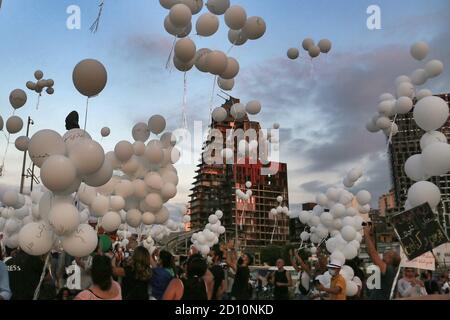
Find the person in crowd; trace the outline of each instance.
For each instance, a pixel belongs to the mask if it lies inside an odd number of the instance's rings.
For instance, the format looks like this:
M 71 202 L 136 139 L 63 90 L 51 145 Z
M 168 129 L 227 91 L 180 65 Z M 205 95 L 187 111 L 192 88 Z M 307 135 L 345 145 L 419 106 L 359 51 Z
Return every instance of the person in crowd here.
M 400 298 L 405 298 L 418 297 L 423 296 L 427 294 L 424 283 L 421 280 L 417 279 L 417 273 L 416 269 L 412 268 L 405 268 L 403 277 L 399 280 L 397 284 L 398 296 Z
M 8 300 L 11 298 L 12 294 L 9 285 L 9 280 L 8 271 L 7 267 L 3 261 L 3 251 L 0 245 L 0 300 Z
M 286 262 L 282 259 L 277 259 L 276 264 L 277 270 L 271 274 L 271 281 L 274 286 L 274 300 L 289 300 L 289 289 L 292 285 L 292 279 L 290 274 L 284 267 Z
M 66 287 L 64 287 L 60 289 L 57 295 L 56 300 L 61 300 L 59 301 L 66 300 L 72 300 L 72 296 L 71 291 Z
M 175 261 L 173 255 L 169 252 L 164 250 L 160 251 L 156 249 L 151 256 L 151 263 L 153 274 L 150 282 L 152 299 L 161 300 L 168 286 L 172 279 L 176 278 L 176 272 Z
M 400 258 L 399 254 L 392 250 L 384 252 L 382 259 L 376 249 L 373 238 L 373 234 L 372 225 L 367 224 L 364 228 L 364 236 L 366 247 L 367 252 L 372 261 L 375 265 L 379 267 L 381 274 L 380 288 L 376 288 L 368 290 L 368 294 L 367 298 L 371 300 L 389 300 L 391 295 L 392 288 L 400 262 Z
M 331 260 L 331 262 L 327 265 L 329 274 L 331 275 L 331 281 L 329 289 L 321 283 L 316 284 L 317 289 L 321 292 L 329 293 L 330 300 L 346 300 L 346 281 L 344 277 L 339 273 L 342 267 L 342 263 L 337 260 Z
M 187 260 L 187 266 L 186 277 L 180 278 L 173 278 L 163 296 L 163 300 L 185 300 L 189 301 L 202 300 L 204 301 L 212 299 L 214 283 L 214 279 L 211 273 L 208 269 L 206 260 L 199 254 L 195 253 Z
M 443 294 L 450 294 L 450 283 L 449 279 L 448 272 L 444 272 L 441 274 L 440 281 L 440 293 Z
M 210 271 L 214 278 L 214 284 L 212 296 L 212 300 L 222 300 L 224 292 L 226 291 L 226 286 L 227 284 L 225 278 L 225 272 L 222 266 L 223 258 L 223 252 L 220 245 L 214 245 L 210 252 L 210 256 L 212 260 L 212 264 L 214 264 L 210 267 Z
M 112 279 L 113 273 L 112 263 L 110 258 L 106 256 L 102 255 L 96 255 L 93 260 L 91 271 L 91 275 L 93 284 L 90 288 L 79 293 L 75 298 L 75 300 L 122 300 L 121 288 L 119 284 Z
M 119 267 L 118 268 L 114 257 L 112 261 L 113 274 L 118 277 L 122 277 L 122 292 L 123 300 L 149 300 L 148 288 L 152 274 L 150 262 L 150 255 L 147 249 L 142 246 L 138 246 L 133 253 L 131 260 L 123 267 Z
M 32 300 L 34 296 L 35 290 L 39 284 L 44 265 L 43 257 L 29 255 L 25 251 L 18 249 L 13 257 L 7 260 L 6 265 L 8 269 L 9 283 L 12 294 L 11 300 Z
M 289 250 L 291 263 L 294 268 L 298 273 L 298 277 L 297 296 L 298 300 L 308 300 L 308 295 L 312 289 L 311 285 L 311 275 L 310 277 L 311 272 L 310 267 L 304 260 L 300 255 L 298 250 L 293 250 Z
M 437 281 L 433 279 L 433 274 L 431 270 L 425 270 L 422 276 L 427 294 L 430 295 L 436 294 L 440 294 L 440 291 L 439 286 Z
M 230 268 L 235 272 L 234 280 L 231 292 L 231 296 L 236 300 L 250 300 L 252 297 L 252 288 L 249 282 L 250 280 L 250 271 L 249 266 L 251 266 L 253 261 L 252 257 L 248 254 L 244 253 L 241 257 L 237 258 L 237 254 L 234 248 L 234 244 L 230 242 L 227 249 L 227 263 Z

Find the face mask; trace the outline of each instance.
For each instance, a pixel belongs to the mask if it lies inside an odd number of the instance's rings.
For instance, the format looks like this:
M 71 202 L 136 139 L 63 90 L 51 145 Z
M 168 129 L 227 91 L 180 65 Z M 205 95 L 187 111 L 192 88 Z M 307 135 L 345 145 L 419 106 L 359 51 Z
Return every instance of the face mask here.
M 211 256 L 207 256 L 207 262 L 208 264 L 212 264 L 213 262 L 213 260 Z
M 335 276 L 337 273 L 335 269 L 328 269 L 328 273 L 329 272 L 331 276 Z

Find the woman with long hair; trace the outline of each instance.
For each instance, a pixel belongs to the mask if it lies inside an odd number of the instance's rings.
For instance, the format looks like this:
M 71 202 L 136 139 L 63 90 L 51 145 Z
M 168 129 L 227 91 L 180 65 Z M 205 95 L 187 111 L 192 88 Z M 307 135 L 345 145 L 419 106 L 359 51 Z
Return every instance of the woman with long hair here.
M 113 272 L 112 271 L 111 259 L 109 257 L 105 256 L 96 255 L 93 259 L 91 271 L 91 275 L 93 284 L 90 288 L 81 292 L 76 296 L 75 300 L 122 300 L 121 286 L 117 282 L 112 279 Z
M 175 262 L 174 256 L 169 252 L 164 250 L 160 251 L 156 249 L 151 256 L 151 263 L 153 270 L 153 276 L 151 280 L 151 285 L 152 295 L 153 299 L 160 300 L 162 299 L 163 295 L 172 279 L 177 278 Z
M 118 277 L 122 277 L 122 292 L 124 300 L 149 300 L 148 287 L 149 283 L 152 276 L 152 272 L 150 264 L 150 255 L 147 249 L 143 246 L 139 246 L 134 251 L 131 260 L 123 267 L 117 267 L 113 258 L 112 264 L 113 270 L 113 274 Z
M 188 259 L 187 264 L 186 277 L 179 279 L 173 279 L 170 283 L 163 297 L 163 300 L 185 300 L 189 301 L 198 300 L 212 300 L 213 286 L 214 284 L 212 275 L 208 269 L 206 260 L 199 254 L 194 254 Z

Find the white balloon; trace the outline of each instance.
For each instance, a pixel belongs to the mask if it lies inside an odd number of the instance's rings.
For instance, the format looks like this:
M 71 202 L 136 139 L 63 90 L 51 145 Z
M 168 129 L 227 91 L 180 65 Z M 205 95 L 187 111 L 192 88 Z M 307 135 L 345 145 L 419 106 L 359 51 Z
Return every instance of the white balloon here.
M 309 48 L 308 52 L 311 58 L 315 58 L 319 56 L 320 54 L 320 48 L 317 46 L 313 46 Z
M 79 175 L 89 175 L 94 173 L 100 169 L 103 164 L 105 159 L 104 150 L 100 144 L 93 140 L 84 139 L 75 144 L 69 151 L 69 158 L 77 170 Z
M 149 119 L 148 123 L 148 127 L 149 127 L 151 132 L 157 135 L 158 135 L 164 131 L 166 127 L 166 121 L 164 117 L 160 115 L 154 115 Z
M 411 83 L 411 79 L 407 76 L 406 75 L 402 75 L 402 76 L 397 77 L 395 81 L 395 85 L 398 87 L 400 84 L 405 82 L 407 83 Z
M 114 151 L 116 156 L 119 161 L 124 162 L 128 161 L 132 156 L 134 153 L 133 145 L 129 142 L 127 141 L 120 141 L 120 142 L 116 144 Z
M 240 67 L 238 62 L 236 59 L 229 57 L 228 59 L 227 66 L 225 70 L 220 76 L 223 79 L 229 80 L 235 78 L 239 72 Z
M 127 212 L 126 219 L 127 224 L 132 227 L 135 228 L 139 227 L 139 226 L 141 223 L 142 219 L 142 215 L 140 211 L 136 209 L 132 209 Z
M 165 8 L 166 9 L 170 9 L 176 4 L 178 4 L 176 3 L 180 1 L 178 0 L 159 0 L 161 6 Z
M 422 137 L 420 141 L 420 146 L 423 151 L 427 146 L 428 146 L 434 143 L 440 142 L 443 143 L 447 143 L 447 137 L 442 133 L 438 131 L 431 131 L 426 133 L 422 136 Z
M 171 22 L 175 27 L 179 28 L 183 28 L 188 26 L 191 21 L 192 17 L 192 13 L 189 7 L 184 4 L 175 4 L 170 10 L 169 17 Z
M 428 78 L 433 78 L 438 76 L 443 72 L 444 68 L 444 66 L 442 62 L 438 60 L 433 60 L 429 62 L 428 62 L 425 67 L 426 74 Z
M 148 207 L 151 212 L 157 212 L 162 209 L 163 204 L 163 200 L 160 194 L 156 193 L 151 193 L 146 196 L 145 201 Z
M 91 205 L 90 208 L 91 208 L 91 212 L 97 216 L 98 217 L 104 216 L 108 211 L 110 206 L 110 202 L 108 197 L 101 195 L 97 195 L 93 200 Z
M 201 15 L 197 21 L 196 26 L 197 34 L 201 36 L 207 37 L 211 36 L 217 32 L 219 28 L 219 20 L 216 15 L 209 13 L 203 13 L 205 14 Z
M 320 48 L 321 52 L 326 54 L 327 53 L 331 51 L 332 45 L 331 41 L 327 39 L 323 39 L 319 41 L 318 46 Z
M 146 142 L 150 136 L 150 131 L 147 124 L 142 122 L 140 122 L 135 125 L 132 130 L 132 134 L 133 138 L 135 141 Z M 178 40 L 181 41 L 183 40 Z
M 349 242 L 355 239 L 356 235 L 356 230 L 352 227 L 354 226 L 347 225 L 343 227 L 341 231 L 341 236 L 342 234 L 343 239 Z
M 194 42 L 189 38 L 185 38 L 178 40 L 175 45 L 174 52 L 177 59 L 184 63 L 187 63 L 194 59 L 196 54 L 196 46 Z
M 175 185 L 171 183 L 165 183 L 161 191 L 161 195 L 163 199 L 163 201 L 167 202 L 168 200 L 173 198 L 175 197 L 177 193 L 177 189 Z
M 206 48 L 202 48 L 197 51 L 195 57 L 195 65 L 198 70 L 202 72 L 208 72 L 208 66 L 206 62 L 206 58 L 207 56 L 211 51 L 211 50 Z
M 69 203 L 60 203 L 53 206 L 50 211 L 48 217 L 49 223 L 52 228 L 57 235 L 61 236 L 70 234 L 74 232 L 78 227 L 80 223 L 80 216 L 77 208 L 73 205 Z
M 166 31 L 170 34 L 179 38 L 182 38 L 188 36 L 192 30 L 192 25 L 191 21 L 187 26 L 179 28 L 173 25 L 173 24 L 170 19 L 169 15 L 165 17 L 164 23 L 164 27 Z
M 260 113 L 262 107 L 260 102 L 256 100 L 251 100 L 253 101 L 248 102 L 246 106 L 246 111 L 248 114 L 255 115 L 259 113 Z
M 19 136 L 15 141 L 15 147 L 20 151 L 27 151 L 29 142 L 30 140 L 28 137 L 24 136 Z
M 116 212 L 111 211 L 106 213 L 103 217 L 101 221 L 101 227 L 107 232 L 112 232 L 117 231 L 121 224 L 121 216 Z
M 425 173 L 423 162 L 423 158 L 421 154 L 416 154 L 418 155 L 414 155 L 407 159 L 405 163 L 405 173 L 411 180 L 418 181 L 422 181 L 427 180 L 431 177 Z
M 233 89 L 235 82 L 234 78 L 229 80 L 223 79 L 219 77 L 218 80 L 218 85 L 222 90 L 227 91 L 231 91 Z
M 434 95 L 433 94 L 431 90 L 427 89 L 422 89 L 417 92 L 416 97 L 417 101 L 419 101 L 424 98 L 430 96 Z
M 149 212 L 145 212 L 142 216 L 142 223 L 145 225 L 152 225 L 154 224 L 156 219 L 153 213 Z
M 417 86 L 420 86 L 426 83 L 427 79 L 428 79 L 427 74 L 425 69 L 417 69 L 412 73 L 411 78 L 412 83 Z
M 429 50 L 428 44 L 425 42 L 421 41 L 412 45 L 410 50 L 411 56 L 415 59 L 420 61 L 425 59 L 428 54 Z
M 216 15 L 223 15 L 227 10 L 230 6 L 230 0 L 208 0 L 206 4 L 207 9 L 212 13 Z
M 424 171 L 427 175 L 432 176 L 440 176 L 445 174 L 450 171 L 450 144 L 440 142 L 436 142 L 429 145 L 423 150 L 422 155 L 422 160 Z
M 53 240 L 54 242 L 53 234 L 50 227 L 47 223 L 43 222 L 34 222 L 26 225 L 22 228 L 19 234 L 19 242 L 20 248 L 30 255 L 37 256 L 43 255 L 49 252 L 53 246 Z
M 401 82 L 397 87 L 397 98 L 404 96 L 412 98 L 415 96 L 415 90 L 413 84 L 409 82 Z
M 107 137 L 109 136 L 111 131 L 110 128 L 106 127 L 104 127 L 101 129 L 101 133 L 102 137 Z
M 401 97 L 396 101 L 395 108 L 395 112 L 399 114 L 406 114 L 410 112 L 412 110 L 413 106 L 413 102 L 411 98 L 407 97 Z
M 62 138 L 66 146 L 67 146 L 67 150 L 70 150 L 70 148 L 81 140 L 86 139 L 92 139 L 90 135 L 85 131 L 81 129 L 72 129 L 68 131 L 67 131 Z M 57 140 L 57 139 L 56 135 L 53 139 Z
M 73 234 L 62 239 L 62 246 L 64 250 L 70 255 L 74 257 L 86 257 L 94 251 L 97 246 L 98 240 L 97 232 L 88 224 L 81 224 Z
M 193 15 L 197 14 L 202 10 L 203 6 L 203 0 L 180 0 L 179 2 L 184 4 L 189 7 Z
M 64 156 L 60 155 L 51 155 L 43 164 L 40 173 L 43 184 L 50 190 L 54 192 L 62 192 L 72 186 L 77 178 L 77 173 L 75 167 L 69 159 Z
M 351 260 L 357 257 L 358 255 L 358 251 L 354 246 L 350 245 L 346 245 L 342 250 L 342 252 L 346 260 Z
M 239 120 L 243 119 L 246 115 L 245 106 L 241 103 L 236 103 L 231 107 L 230 112 L 231 115 L 234 119 Z
M 446 122 L 448 118 L 449 114 L 449 108 L 447 103 L 441 98 L 433 96 L 429 96 L 422 99 L 418 102 L 414 108 L 414 119 L 419 127 L 426 131 L 431 131 L 436 130 L 443 126 Z
M 155 214 L 155 223 L 158 224 L 164 224 L 168 221 L 170 214 L 168 209 L 164 206 Z
M 99 170 L 90 175 L 83 177 L 83 181 L 88 185 L 92 187 L 100 187 L 105 185 L 111 180 L 113 173 L 113 168 L 110 162 L 110 161 L 105 160 Z
M 241 46 L 245 44 L 248 40 L 248 39 L 246 36 L 242 31 L 243 30 L 234 30 L 230 29 L 228 33 L 228 39 L 231 44 L 235 46 Z
M 346 210 L 345 206 L 339 203 L 337 203 L 331 208 L 330 212 L 333 216 L 335 218 L 343 217 L 345 214 Z
M 125 205 L 125 200 L 123 197 L 119 196 L 111 196 L 110 199 L 110 206 L 111 210 L 115 212 L 119 212 L 120 210 L 124 209 Z
M 416 207 L 428 202 L 431 208 L 435 208 L 441 200 L 441 193 L 438 187 L 432 183 L 427 181 L 420 181 L 411 186 L 408 192 L 408 199 L 412 207 Z
M 332 253 L 331 251 L 330 260 L 335 260 L 339 261 L 342 265 L 345 263 L 346 258 L 342 252 L 338 250 L 334 250 Z
M 227 118 L 228 114 L 225 108 L 221 107 L 217 107 L 219 108 L 214 109 L 212 113 L 212 117 L 214 121 L 218 122 L 222 122 Z
M 233 5 L 235 6 L 231 6 L 226 10 L 224 18 L 225 18 L 225 22 L 228 27 L 233 30 L 238 30 L 243 29 L 245 25 L 247 20 L 247 15 L 245 10 L 241 6 Z
M 380 127 L 379 129 L 376 124 L 371 120 L 372 121 L 367 122 L 366 124 L 366 128 L 369 132 L 374 133 L 380 131 Z M 346 185 L 347 188 L 352 187 L 352 185 L 351 181 L 347 181 L 349 185 L 349 186 Z
M 242 28 L 242 32 L 248 39 L 252 40 L 256 40 L 260 38 L 265 34 L 266 30 L 266 24 L 263 18 L 259 17 L 251 17 L 247 19 L 247 20 L 244 27 Z
M 356 198 L 359 204 L 363 206 L 369 204 L 372 198 L 370 193 L 369 192 L 365 190 L 362 190 L 357 193 Z
M 3 204 L 9 207 L 13 207 L 17 204 L 19 200 L 18 197 L 19 195 L 17 191 L 15 190 L 7 190 L 3 195 L 2 200 Z
M 52 155 L 66 155 L 66 145 L 62 137 L 56 132 L 52 130 L 44 129 L 46 130 L 41 130 L 35 133 L 30 140 L 28 147 L 28 151 L 31 159 L 36 166 L 40 168 L 48 157 Z
M 206 57 L 206 62 L 207 68 L 209 72 L 215 75 L 219 75 L 223 74 L 226 70 L 227 69 L 228 59 L 226 55 L 226 54 L 221 51 L 215 50 L 216 51 L 211 51 Z
M 339 190 L 335 188 L 329 188 L 326 193 L 326 195 L 328 199 L 334 201 L 338 201 L 339 195 Z
M 320 193 L 316 195 L 316 203 L 317 203 L 322 206 L 325 206 L 327 203 L 327 196 L 325 194 L 321 193 Z
M 347 297 L 351 297 L 355 296 L 358 292 L 358 287 L 356 283 L 352 281 L 346 281 L 346 295 Z
M 164 156 L 161 142 L 158 140 L 151 140 L 148 144 L 145 152 L 145 156 L 148 161 L 152 164 L 156 165 L 161 163 L 163 159 L 163 155 Z

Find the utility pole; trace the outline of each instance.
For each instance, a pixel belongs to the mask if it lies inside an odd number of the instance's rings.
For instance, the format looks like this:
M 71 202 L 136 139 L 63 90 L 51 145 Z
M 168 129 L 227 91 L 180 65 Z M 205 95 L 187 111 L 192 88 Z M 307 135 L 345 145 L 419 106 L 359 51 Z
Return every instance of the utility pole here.
M 27 176 L 25 173 L 26 160 L 27 150 L 24 151 L 23 162 L 22 171 L 20 189 L 20 193 L 24 194 L 23 193 L 25 179 Z M 28 139 L 29 133 L 30 125 L 34 125 L 34 123 L 30 116 L 28 116 L 28 120 L 27 127 L 26 136 Z M 34 176 L 32 176 L 32 182 L 31 182 L 33 185 L 33 180 Z M 33 166 L 33 174 L 34 172 L 34 164 Z

